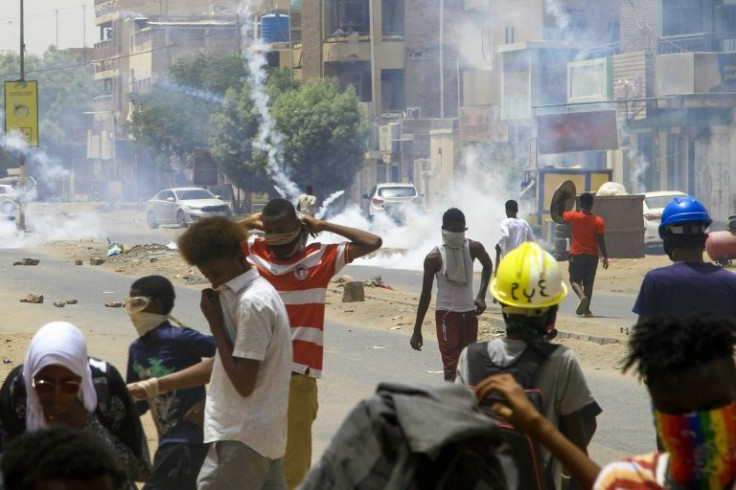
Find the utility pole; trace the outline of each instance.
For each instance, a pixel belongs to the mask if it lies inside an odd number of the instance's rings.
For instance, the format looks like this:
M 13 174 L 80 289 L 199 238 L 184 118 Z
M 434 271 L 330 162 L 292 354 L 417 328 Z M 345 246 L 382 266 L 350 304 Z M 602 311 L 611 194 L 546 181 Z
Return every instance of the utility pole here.
M 86 5 L 82 5 L 83 15 L 83 24 L 82 28 L 83 36 L 83 55 L 84 61 L 86 64 L 87 60 L 87 55 L 86 34 Z
M 21 82 L 25 81 L 25 63 L 24 58 L 25 54 L 24 31 L 24 0 L 20 0 L 20 59 L 20 80 Z M 20 151 L 19 170 L 21 194 L 25 190 L 27 183 L 27 172 L 25 160 L 25 154 L 23 150 Z M 25 231 L 25 216 L 23 199 L 19 199 L 19 220 L 17 226 L 21 231 Z

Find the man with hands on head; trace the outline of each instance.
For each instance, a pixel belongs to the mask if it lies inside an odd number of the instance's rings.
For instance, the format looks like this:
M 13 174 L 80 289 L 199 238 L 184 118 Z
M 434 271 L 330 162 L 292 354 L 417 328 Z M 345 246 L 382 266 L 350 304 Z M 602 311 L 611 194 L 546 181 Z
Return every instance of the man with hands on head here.
M 310 470 L 312 457 L 311 427 L 317 415 L 318 403 L 317 379 L 321 378 L 323 365 L 323 337 L 327 286 L 334 275 L 355 259 L 373 252 L 382 246 L 382 238 L 372 233 L 304 215 L 300 219 L 292 203 L 284 199 L 273 199 L 265 206 L 262 213 L 253 215 L 239 222 L 246 229 L 256 229 L 264 232 L 264 238 L 257 238 L 251 243 L 249 259 L 263 277 L 271 283 L 281 295 L 288 311 L 294 356 L 289 396 L 288 435 L 284 467 L 289 488 L 296 488 Z M 322 232 L 329 232 L 348 239 L 339 244 L 307 243 L 309 235 L 316 236 Z

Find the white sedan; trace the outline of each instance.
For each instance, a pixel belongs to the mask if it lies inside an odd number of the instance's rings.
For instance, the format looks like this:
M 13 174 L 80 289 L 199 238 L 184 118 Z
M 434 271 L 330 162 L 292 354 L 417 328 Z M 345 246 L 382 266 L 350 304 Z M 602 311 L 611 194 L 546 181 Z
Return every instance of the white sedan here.
M 206 189 L 194 187 L 164 189 L 151 199 L 147 201 L 147 222 L 150 228 L 156 228 L 160 225 L 175 224 L 183 228 L 201 218 L 215 216 L 231 217 L 232 212 L 228 204 L 223 201 Z
M 661 220 L 663 210 L 673 198 L 688 195 L 680 191 L 657 191 L 655 192 L 648 192 L 644 193 L 643 210 L 643 215 L 645 227 L 645 247 L 661 246 L 662 242 L 658 231 Z

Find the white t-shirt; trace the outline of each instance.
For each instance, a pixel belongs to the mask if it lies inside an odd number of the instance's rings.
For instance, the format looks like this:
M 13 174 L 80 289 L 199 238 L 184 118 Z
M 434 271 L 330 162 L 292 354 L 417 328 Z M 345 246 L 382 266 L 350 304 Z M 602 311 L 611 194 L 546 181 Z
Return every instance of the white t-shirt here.
M 506 218 L 501 223 L 500 229 L 501 231 L 501 237 L 498 244 L 502 250 L 504 256 L 517 247 L 522 243 L 526 241 L 534 241 L 535 239 L 531 227 L 526 220 L 519 218 Z
M 264 457 L 275 459 L 283 457 L 286 445 L 287 413 L 292 360 L 292 349 L 287 312 L 277 291 L 254 268 L 228 282 L 219 289 L 227 334 L 233 341 L 233 357 L 260 360 L 254 391 L 248 397 L 242 397 L 233 386 L 222 365 L 219 349 L 215 358 L 205 409 L 204 442 L 234 440 L 242 442 Z
M 536 380 L 536 388 L 540 390 L 543 401 L 544 415 L 555 427 L 559 426 L 560 416 L 569 415 L 581 409 L 595 401 L 585 379 L 580 366 L 572 350 L 560 344 L 540 368 Z M 488 342 L 488 353 L 492 362 L 498 366 L 505 367 L 514 363 L 527 347 L 527 343 L 522 340 L 510 339 L 503 337 Z M 467 357 L 467 349 L 463 349 L 459 357 L 456 383 L 468 385 L 465 380 L 469 379 L 469 373 Z M 551 468 L 555 481 L 560 483 L 561 467 L 556 460 Z M 546 461 L 552 456 L 544 450 Z
M 307 194 L 302 194 L 298 201 L 299 212 L 304 215 L 314 216 L 316 211 L 316 196 Z

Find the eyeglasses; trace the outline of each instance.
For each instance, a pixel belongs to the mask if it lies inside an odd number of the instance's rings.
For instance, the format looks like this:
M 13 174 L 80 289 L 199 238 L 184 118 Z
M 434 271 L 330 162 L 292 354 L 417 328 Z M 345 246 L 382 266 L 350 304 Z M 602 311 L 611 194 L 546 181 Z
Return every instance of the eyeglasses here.
M 150 304 L 152 302 L 152 298 L 144 296 L 127 297 L 124 304 L 127 311 L 132 312 L 139 312 L 146 309 Z
M 60 387 L 61 391 L 66 394 L 73 395 L 77 394 L 80 390 L 81 382 L 76 380 L 65 380 L 60 382 L 44 379 L 34 379 L 32 385 L 36 392 L 40 395 L 48 395 L 54 393 L 57 387 Z

